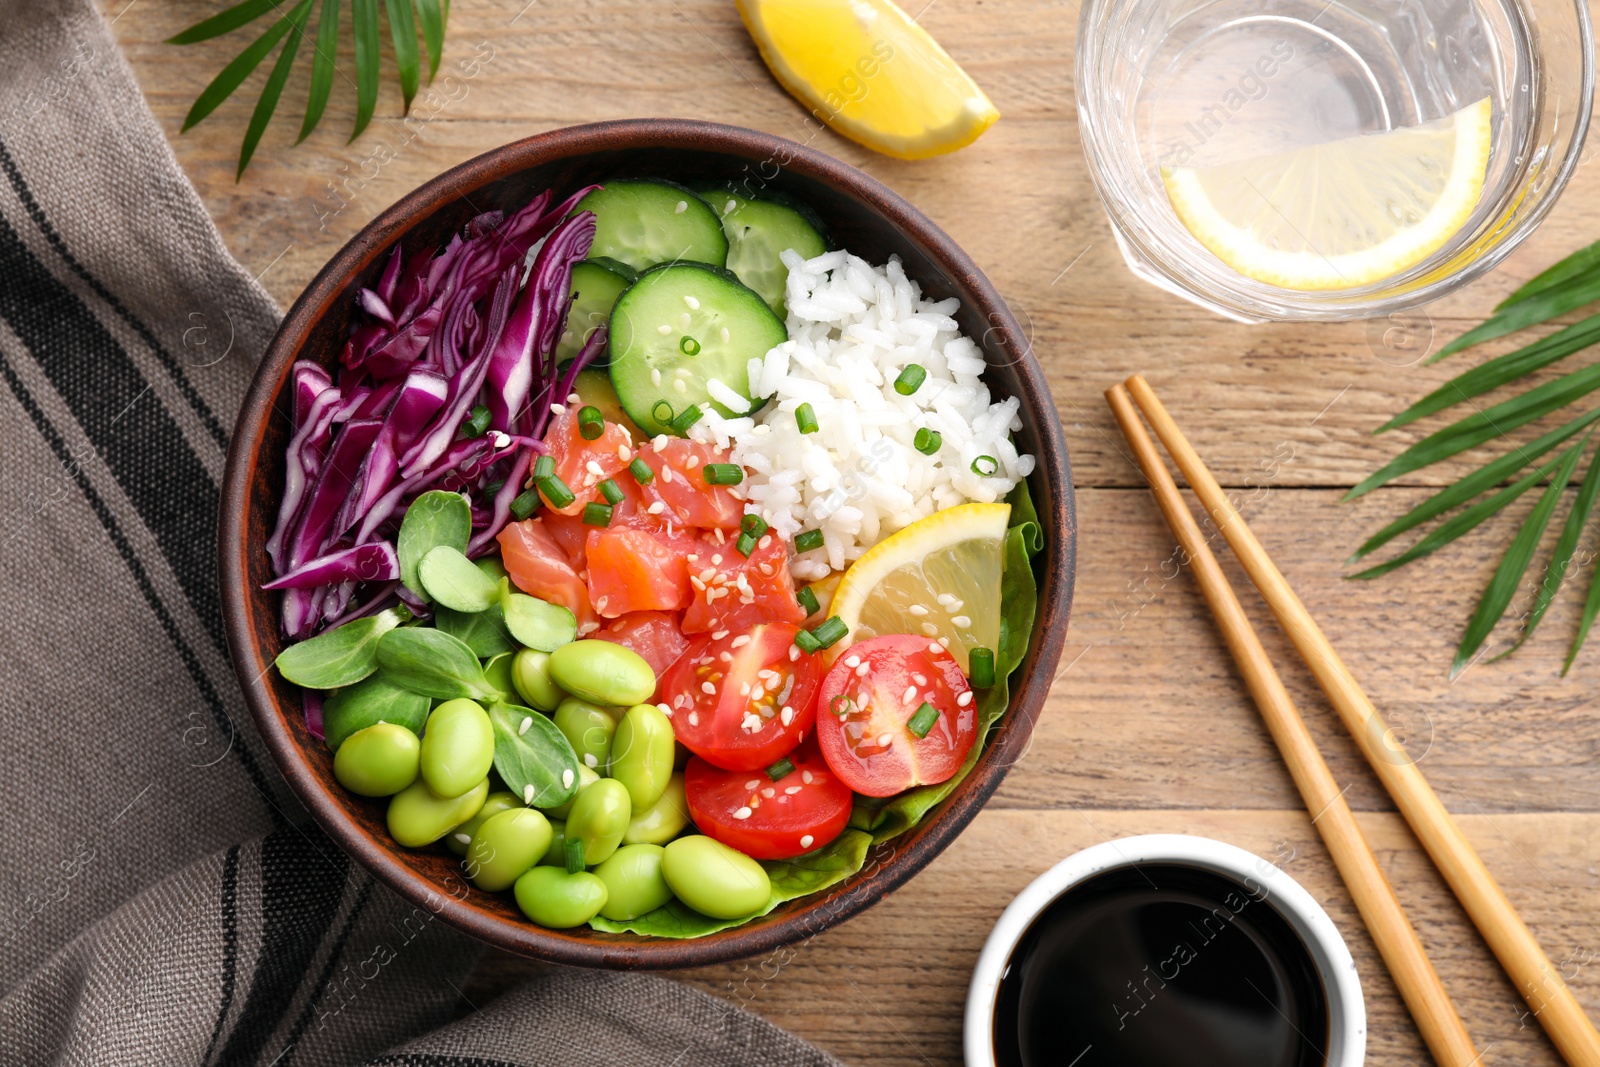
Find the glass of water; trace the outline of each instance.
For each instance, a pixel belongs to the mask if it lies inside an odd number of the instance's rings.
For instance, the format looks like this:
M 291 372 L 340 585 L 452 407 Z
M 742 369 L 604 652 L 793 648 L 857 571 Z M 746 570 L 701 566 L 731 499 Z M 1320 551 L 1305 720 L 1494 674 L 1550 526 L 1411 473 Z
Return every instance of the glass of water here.
M 1584 0 L 1084 0 L 1078 32 L 1076 82 L 1081 134 L 1090 171 L 1128 265 L 1144 280 L 1240 321 L 1359 318 L 1382 315 L 1431 300 L 1491 270 L 1541 221 L 1580 162 L 1594 87 L 1593 41 Z

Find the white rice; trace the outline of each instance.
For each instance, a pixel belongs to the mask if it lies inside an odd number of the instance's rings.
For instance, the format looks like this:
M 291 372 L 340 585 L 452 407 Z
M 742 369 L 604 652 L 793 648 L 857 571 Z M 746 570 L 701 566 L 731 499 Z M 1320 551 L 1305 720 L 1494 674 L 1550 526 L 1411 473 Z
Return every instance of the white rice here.
M 750 395 L 774 399 L 756 415 L 724 419 L 711 409 L 690 431 L 696 439 L 732 448 L 732 460 L 746 466 L 746 513 L 758 514 L 786 539 L 812 527 L 823 531 L 824 546 L 799 556 L 792 569 L 797 578 L 814 581 L 844 568 L 882 538 L 941 509 L 965 503 L 1001 501 L 1034 468 L 1034 457 L 1016 452 L 1008 436 L 1021 428 L 1017 398 L 993 402 L 980 377 L 986 365 L 979 347 L 960 334 L 955 318 L 959 300 L 924 301 L 917 283 L 907 278 L 897 257 L 880 269 L 840 249 L 804 262 L 794 251 L 785 251 L 789 340 L 748 365 Z M 893 389 L 896 378 L 911 363 L 923 367 L 927 377 L 912 396 L 902 396 Z M 931 457 L 917 451 L 912 441 L 924 426 L 942 435 L 941 449 Z M 803 403 L 811 403 L 820 430 L 807 436 L 799 432 L 794 411 Z M 998 466 L 993 476 L 975 474 L 971 465 L 980 456 L 992 456 Z

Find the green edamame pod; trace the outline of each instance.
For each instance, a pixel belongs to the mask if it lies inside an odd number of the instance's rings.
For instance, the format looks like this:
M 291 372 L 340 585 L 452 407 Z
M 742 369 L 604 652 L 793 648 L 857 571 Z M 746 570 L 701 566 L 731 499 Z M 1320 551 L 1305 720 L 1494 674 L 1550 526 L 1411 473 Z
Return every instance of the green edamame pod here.
M 565 870 L 565 821 L 558 819 L 547 819 L 552 829 L 551 843 L 544 856 L 538 861 L 539 865 L 557 866 Z
M 508 888 L 524 873 L 535 865 L 548 849 L 552 836 L 550 825 L 545 816 L 531 808 L 521 807 L 499 813 L 484 821 L 473 836 L 466 858 L 466 870 L 478 888 L 492 892 Z
M 358 795 L 375 797 L 392 795 L 406 788 L 417 778 L 420 747 L 416 734 L 403 726 L 387 723 L 378 723 L 358 731 L 347 738 L 334 757 L 334 775 L 341 785 Z
M 586 639 L 571 642 L 556 649 L 551 653 L 549 668 L 552 679 L 567 692 L 596 704 L 619 706 L 629 706 L 648 700 L 656 686 L 654 671 L 643 658 L 631 650 L 609 641 Z
M 429 715 L 420 751 L 420 769 L 422 777 L 432 791 L 442 799 L 460 796 L 486 777 L 494 762 L 494 732 L 487 712 L 473 700 L 456 698 L 440 705 Z
M 531 707 L 544 712 L 553 712 L 566 696 L 550 677 L 548 663 L 550 654 L 533 649 L 524 649 L 517 652 L 512 659 L 512 681 L 516 691 Z
M 557 806 L 540 809 L 549 817 L 564 820 L 568 818 L 571 808 L 577 797 L 588 787 L 601 780 L 598 773 L 580 764 L 578 768 L 576 790 L 571 799 Z
M 693 909 L 713 918 L 736 919 L 753 915 L 766 906 L 771 894 L 770 881 L 766 872 L 755 860 L 709 837 L 693 835 L 675 840 L 665 847 L 662 871 L 668 885 L 676 896 Z
M 586 866 L 592 866 L 605 860 L 615 852 L 627 827 L 631 814 L 631 803 L 627 790 L 621 783 L 608 779 L 601 779 L 580 792 L 572 804 L 566 818 L 566 835 L 569 840 L 576 839 L 583 844 L 583 860 Z
M 634 810 L 645 810 L 662 796 L 673 774 L 675 738 L 671 722 L 657 706 L 639 703 L 628 710 L 617 727 L 610 749 L 609 776 L 625 785 Z
M 664 850 L 660 845 L 637 844 L 620 847 L 612 856 L 596 867 L 593 873 L 606 884 L 608 893 L 606 902 L 600 910 L 600 914 L 615 921 L 630 920 L 666 904 L 673 896 L 662 873 Z
M 614 736 L 618 728 L 617 718 L 609 709 L 574 697 L 568 697 L 559 704 L 552 717 L 556 726 L 568 740 L 584 766 L 603 774 L 610 757 Z
M 502 790 L 489 793 L 482 807 L 477 814 L 452 830 L 444 839 L 446 846 L 458 856 L 465 856 L 474 834 L 482 823 L 495 814 L 514 808 L 524 807 L 522 801 L 511 792 Z
M 416 848 L 432 843 L 477 814 L 483 806 L 490 790 L 486 777 L 476 787 L 455 798 L 443 799 L 434 794 L 420 778 L 392 798 L 388 806 L 386 820 L 391 837 L 403 847 Z
M 548 866 L 536 866 L 518 878 L 514 886 L 514 894 L 520 909 L 534 923 L 551 929 L 566 929 L 582 925 L 594 917 L 605 905 L 608 891 L 604 882 L 588 871 L 569 874 L 566 870 Z
M 635 812 L 624 834 L 624 844 L 646 844 L 665 845 L 679 835 L 691 823 L 686 797 L 685 774 L 677 771 L 671 777 L 660 798 L 647 808 Z
M 380 671 L 359 682 L 330 692 L 324 701 L 323 710 L 324 741 L 330 751 L 336 752 L 345 739 L 358 731 L 382 721 L 397 724 L 419 734 L 423 728 L 431 702 L 429 698 L 398 686 Z

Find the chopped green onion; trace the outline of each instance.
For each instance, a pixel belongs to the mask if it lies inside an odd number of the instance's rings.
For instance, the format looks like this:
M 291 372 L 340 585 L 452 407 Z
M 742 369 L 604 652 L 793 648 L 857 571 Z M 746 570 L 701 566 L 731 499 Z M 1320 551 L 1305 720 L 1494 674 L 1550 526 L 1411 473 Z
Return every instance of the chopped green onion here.
M 639 457 L 635 457 L 629 464 L 628 470 L 639 485 L 646 485 L 653 481 L 655 475 L 652 469 Z
M 814 653 L 821 647 L 819 643 L 810 631 L 802 629 L 796 633 L 793 643 L 803 651 L 809 653 Z
M 817 529 L 812 529 L 797 534 L 795 538 L 794 543 L 797 552 L 804 552 L 822 547 L 824 540 L 823 532 Z
M 604 434 L 605 424 L 603 416 L 599 409 L 590 404 L 581 408 L 578 414 L 578 422 L 580 434 L 584 440 L 596 440 Z
M 607 478 L 598 483 L 597 488 L 608 504 L 614 506 L 620 504 L 624 498 L 624 493 L 613 479 Z
M 671 427 L 678 435 L 686 435 L 689 428 L 703 417 L 704 411 L 697 405 L 691 405 L 669 422 Z
M 825 649 L 831 646 L 844 637 L 849 631 L 847 624 L 837 616 L 831 616 L 823 623 L 809 631 L 819 647 Z
M 575 837 L 565 838 L 564 851 L 565 866 L 569 874 L 575 874 L 585 870 L 583 841 Z
M 691 337 L 686 335 L 681 338 L 679 346 L 682 353 L 692 356 L 700 353 L 701 347 L 698 341 Z
M 986 647 L 979 646 L 970 650 L 968 655 L 969 663 L 969 678 L 972 685 L 977 688 L 986 689 L 992 687 L 995 682 L 994 652 Z
M 742 555 L 746 557 L 751 556 L 756 549 L 758 539 L 750 533 L 742 533 L 737 540 L 735 546 L 736 550 Z
M 746 533 L 758 538 L 767 534 L 769 527 L 765 520 L 756 514 L 746 514 L 741 521 L 741 529 Z
M 926 379 L 926 370 L 918 364 L 908 364 L 894 381 L 894 388 L 897 393 L 903 396 L 910 396 L 916 392 Z
M 587 525 L 603 527 L 609 526 L 612 518 L 612 506 L 593 502 L 588 502 L 584 507 L 582 514 L 582 522 Z
M 829 710 L 837 717 L 843 717 L 853 710 L 853 704 L 847 694 L 841 693 L 832 698 Z
M 914 437 L 914 447 L 922 454 L 931 456 L 938 453 L 942 445 L 942 435 L 937 431 L 925 427 L 918 429 Z
M 554 476 L 555 472 L 555 462 L 552 456 L 544 454 L 539 456 L 535 462 L 532 472 L 532 479 L 536 484 Z
M 907 727 L 910 733 L 918 739 L 925 738 L 939 717 L 939 712 L 931 703 L 923 702 L 908 722 Z
M 786 757 L 767 768 L 766 773 L 770 780 L 777 782 L 796 770 L 794 763 Z
M 674 419 L 674 413 L 671 403 L 664 399 L 656 401 L 651 410 L 652 417 L 663 424 L 671 425 Z
M 705 464 L 702 469 L 705 482 L 710 485 L 736 485 L 741 483 L 743 479 L 743 468 L 737 464 L 727 463 Z
M 540 503 L 537 489 L 526 489 L 511 502 L 509 509 L 512 516 L 518 520 L 525 520 L 536 511 Z
M 801 434 L 812 434 L 818 432 L 819 427 L 812 404 L 807 402 L 800 405 L 795 412 L 795 416 L 798 429 Z
M 987 477 L 995 475 L 999 469 L 999 462 L 991 455 L 980 455 L 972 461 L 970 470 L 976 474 Z
M 462 425 L 461 433 L 464 438 L 473 438 L 481 436 L 487 431 L 491 416 L 488 408 L 481 404 L 473 407 Z
M 819 610 L 820 605 L 815 593 L 808 585 L 802 588 L 797 595 L 797 600 L 805 611 L 807 619 Z
M 538 483 L 538 488 L 552 508 L 559 510 L 572 504 L 576 498 L 574 494 L 561 478 L 552 474 Z

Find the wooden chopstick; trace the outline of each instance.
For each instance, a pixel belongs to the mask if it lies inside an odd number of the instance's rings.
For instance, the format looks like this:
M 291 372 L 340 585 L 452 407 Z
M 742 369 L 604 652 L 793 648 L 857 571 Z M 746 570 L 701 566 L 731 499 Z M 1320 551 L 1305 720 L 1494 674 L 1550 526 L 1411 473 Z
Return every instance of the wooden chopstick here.
M 1240 671 L 1330 853 L 1396 985 L 1436 1061 L 1444 1067 L 1471 1067 L 1480 1060 L 1474 1044 L 1307 728 L 1148 434 L 1122 385 L 1106 390 L 1106 397 L 1163 514 L 1183 552 Z
M 1340 716 L 1350 734 L 1506 972 L 1567 1063 L 1577 1067 L 1600 1067 L 1600 1035 L 1484 864 L 1415 764 L 1377 748 L 1386 731 L 1369 728 L 1383 720 L 1319 627 L 1141 375 L 1133 375 L 1124 384 L 1226 540 Z

